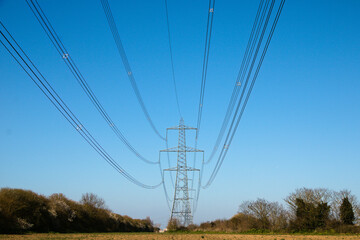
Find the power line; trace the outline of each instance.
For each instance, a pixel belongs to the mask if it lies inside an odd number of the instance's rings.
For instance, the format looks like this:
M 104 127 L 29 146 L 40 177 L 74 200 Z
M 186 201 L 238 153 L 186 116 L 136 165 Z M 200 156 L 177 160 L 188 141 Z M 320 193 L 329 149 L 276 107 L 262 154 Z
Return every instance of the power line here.
M 105 14 L 116 45 L 126 71 L 134 92 L 140 105 L 142 110 L 146 117 L 153 130 L 159 137 L 165 141 L 166 140 L 159 132 L 156 128 L 148 112 L 136 83 L 134 75 L 132 71 L 125 51 L 115 22 L 112 14 L 111 9 L 107 0 L 101 0 L 101 3 Z
M 201 189 L 204 165 L 210 163 L 214 156 L 218 148 L 224 134 L 232 113 L 237 100 L 240 89 L 245 84 L 241 84 L 243 81 L 244 72 L 246 72 L 249 62 L 251 58 L 254 47 L 257 41 L 258 35 L 262 25 L 266 12 L 270 0 L 267 0 L 264 6 L 264 0 L 261 0 L 259 4 L 255 19 L 253 25 L 251 32 L 244 55 L 242 60 L 239 72 L 233 90 L 223 122 L 223 123 L 218 136 L 214 147 L 208 160 L 202 162 L 201 170 L 201 174 L 198 181 L 198 189 L 196 197 L 194 203 L 194 208 L 196 211 Z
M 172 173 L 172 171 L 170 171 L 170 175 L 171 183 L 173 187 L 174 189 L 175 187 L 175 185 Z M 172 167 L 171 166 L 169 152 L 167 152 L 167 156 L 168 168 Z M 168 143 L 168 129 L 166 129 L 166 149 L 168 149 L 169 148 Z
M 37 0 L 26 0 L 26 2 L 43 29 L 55 48 L 75 78 L 87 96 L 108 125 L 116 135 L 124 144 L 129 150 L 135 154 L 138 158 L 144 162 L 151 164 L 158 164 L 158 161 L 151 161 L 142 156 L 129 142 L 122 133 L 108 114 L 92 90 L 84 77 L 76 65 L 74 61 L 56 32 L 46 15 L 39 4 Z
M 212 182 L 215 178 L 218 171 L 219 170 L 228 150 L 241 118 L 254 85 L 259 71 L 265 55 L 278 20 L 285 1 L 282 1 L 279 7 L 279 9 L 274 21 L 274 23 L 269 35 L 268 39 L 265 45 L 264 50 L 253 78 L 253 80 L 248 92 L 245 102 L 243 106 L 237 122 L 234 130 L 231 135 L 230 141 L 224 144 L 224 149 L 225 153 L 222 157 L 220 164 L 217 163 L 217 165 L 214 170 L 212 176 L 210 178 L 207 184 L 202 188 L 207 188 Z M 245 69 L 242 74 L 240 74 L 243 67 L 244 58 L 239 72 L 239 75 L 237 79 L 237 84 L 239 81 L 239 76 L 242 81 L 245 75 L 246 71 L 250 58 L 246 62 Z M 197 196 L 195 203 L 195 211 L 196 209 L 199 196 L 199 190 Z M 202 175 L 199 179 L 198 187 L 200 191 L 201 185 Z M 252 46 L 251 48 L 249 56 L 253 55 L 252 54 L 253 48 Z M 257 16 L 256 18 L 251 35 L 252 36 L 255 24 L 257 20 Z M 257 38 L 255 35 L 255 39 L 252 45 L 253 47 L 255 43 Z M 237 99 L 237 95 L 234 96 L 234 92 L 233 90 L 232 101 L 233 97 Z M 260 23 L 257 29 L 262 25 L 262 20 L 260 20 Z M 259 10 L 262 3 L 260 3 L 257 15 L 258 17 Z M 248 53 L 248 46 L 246 51 Z M 228 105 L 228 112 L 230 108 Z M 203 169 L 204 164 L 203 162 L 202 169 Z M 249 76 L 251 72 L 250 69 Z M 234 117 L 237 115 L 235 113 Z M 239 103 L 241 103 L 241 99 Z M 210 158 L 208 161 L 212 159 Z
M 248 82 L 249 79 L 256 60 L 257 55 L 261 45 L 263 37 L 265 33 L 268 22 L 270 18 L 271 14 L 275 1 L 276 0 L 272 0 L 270 7 L 270 8 L 267 12 L 267 17 L 263 27 L 262 28 L 262 33 L 259 40 L 257 44 L 257 47 L 254 55 L 252 59 L 252 63 L 250 68 L 247 74 L 247 78 L 245 82 L 245 84 L 242 90 L 240 98 L 238 101 L 236 110 L 232 119 L 232 121 L 227 134 L 225 141 L 224 146 L 221 150 L 219 157 L 217 161 L 214 169 L 207 184 L 203 187 L 207 187 L 212 182 L 220 167 L 222 163 L 222 159 L 223 153 L 227 150 L 228 146 L 228 140 L 234 126 L 234 123 L 236 119 L 240 105 L 241 105 L 243 97 L 247 88 Z
M 161 164 L 161 160 L 160 158 L 161 152 L 159 152 L 159 168 L 162 179 L 163 187 L 165 197 L 169 211 L 171 211 L 171 201 L 166 188 L 164 176 L 164 171 Z M 170 169 L 170 164 L 169 167 Z
M 171 41 L 170 27 L 169 20 L 168 7 L 167 0 L 165 0 L 164 3 L 165 3 L 166 17 L 167 26 L 168 36 L 169 47 L 171 63 L 172 72 L 172 76 L 174 87 L 175 94 L 177 106 L 178 112 L 180 116 L 181 118 L 182 116 L 180 108 L 179 99 L 178 94 L 176 81 L 175 76 L 174 64 L 173 59 L 173 55 Z
M 229 148 L 232 142 L 234 136 L 247 104 L 249 98 L 261 67 L 269 45 L 271 41 L 273 34 L 285 3 L 285 0 L 282 0 L 280 4 L 272 26 L 266 42 L 256 69 L 254 74 L 244 102 L 240 112 L 237 116 L 237 113 L 241 105 L 241 101 L 238 102 L 237 108 L 230 128 L 225 141 L 224 147 L 221 152 L 215 167 L 207 183 L 202 187 L 205 188 L 209 187 L 214 180 L 227 154 Z M 269 19 L 272 9 L 275 0 L 273 0 L 269 10 L 269 14 L 265 23 L 260 39 L 262 39 L 265 32 L 267 23 Z M 253 64 L 254 64 L 255 60 L 253 60 L 252 65 L 250 69 L 248 75 L 248 79 L 251 73 Z M 258 48 L 257 49 L 254 59 L 256 59 Z M 236 122 L 232 130 L 232 127 L 236 118 Z M 258 43 L 258 47 L 260 46 Z
M 131 182 L 141 187 L 149 189 L 154 189 L 163 184 L 162 180 L 159 184 L 153 185 L 148 185 L 143 183 L 139 181 L 120 166 L 104 149 L 79 120 L 75 115 L 69 108 L 34 64 L 12 36 L 0 20 L 0 24 L 5 31 L 5 33 L 0 29 L 0 33 L 5 41 L 1 39 L 0 40 L 1 43 L 9 53 L 42 92 L 63 116 L 71 125 L 89 144 L 97 153 L 117 171 L 124 177 Z M 7 42 L 9 46 L 6 45 L 6 41 Z M 6 33 L 9 37 L 6 37 Z M 8 40 L 11 39 L 12 41 Z
M 181 110 L 179 100 L 178 94 L 176 81 L 175 74 L 173 56 L 171 40 L 171 36 L 169 18 L 168 7 L 167 0 L 164 0 L 166 16 L 167 29 L 168 35 L 168 40 L 170 56 L 171 63 L 172 75 L 173 82 L 175 95 L 177 107 L 180 118 L 182 118 Z M 175 188 L 175 185 L 172 174 L 172 171 L 170 171 L 170 175 L 171 183 L 172 187 Z M 170 169 L 170 159 L 169 152 L 167 152 L 167 156 L 168 166 Z M 170 148 L 168 146 L 168 135 L 166 130 L 166 148 Z M 165 183 L 164 186 L 165 195 L 167 195 Z M 169 199 L 168 195 L 167 197 L 167 201 Z M 170 212 L 171 210 L 170 206 L 169 204 Z M 159 161 L 160 163 L 160 158 Z
M 202 116 L 203 105 L 204 101 L 206 83 L 208 64 L 209 55 L 211 42 L 212 29 L 213 23 L 213 19 L 215 7 L 215 0 L 209 0 L 208 13 L 207 17 L 206 32 L 205 40 L 204 53 L 202 68 L 202 74 L 201 83 L 200 94 L 198 110 L 197 125 L 197 130 L 195 140 L 195 148 L 197 148 L 198 144 L 198 137 L 199 135 Z M 197 159 L 197 157 L 196 153 L 194 153 L 194 157 L 193 168 L 195 168 Z M 196 172 L 193 172 L 192 177 L 194 180 L 195 173 Z M 193 180 L 192 183 L 191 188 L 193 188 L 194 182 Z M 199 174 L 199 180 L 200 178 L 201 174 L 200 176 Z
M 202 114 L 203 105 L 205 93 L 206 80 L 207 76 L 208 63 L 210 47 L 212 31 L 213 19 L 214 14 L 215 0 L 209 0 L 209 4 L 207 22 L 207 26 L 205 42 L 204 53 L 203 61 L 202 74 L 201 84 L 200 95 L 198 110 L 197 127 L 198 131 L 197 132 L 196 138 L 197 140 L 198 136 L 200 129 Z
M 264 0 L 261 0 L 259 5 L 255 19 L 247 45 L 243 58 L 239 72 L 233 90 L 227 109 L 222 125 L 217 138 L 216 142 L 208 159 L 205 163 L 206 164 L 210 163 L 214 156 L 217 151 L 226 129 L 234 108 L 240 90 L 243 85 L 244 87 L 243 81 L 244 77 L 244 73 L 246 72 L 249 62 L 251 58 L 255 43 L 257 42 L 257 38 L 259 34 L 260 28 L 262 26 L 267 7 L 269 1 L 267 1 L 264 8 L 263 5 Z M 259 17 L 260 17 L 260 21 L 259 22 Z M 261 17 L 260 16 L 261 12 Z

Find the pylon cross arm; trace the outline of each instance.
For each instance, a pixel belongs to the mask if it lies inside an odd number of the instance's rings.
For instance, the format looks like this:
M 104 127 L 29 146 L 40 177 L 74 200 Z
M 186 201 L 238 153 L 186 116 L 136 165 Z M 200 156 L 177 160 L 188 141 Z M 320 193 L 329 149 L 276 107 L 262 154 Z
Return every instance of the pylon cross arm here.
M 169 130 L 197 130 L 197 128 L 191 127 L 189 127 L 184 125 L 182 126 L 176 126 L 168 128 L 166 129 Z
M 181 149 L 178 147 L 174 147 L 162 150 L 159 151 L 162 152 L 205 152 L 202 150 L 197 149 L 190 147 L 187 146 L 185 147 L 182 149 Z
M 183 171 L 200 171 L 200 169 L 190 168 L 192 167 L 189 167 L 181 169 Z M 178 169 L 179 168 L 176 167 L 172 168 L 165 169 L 162 171 L 178 171 Z

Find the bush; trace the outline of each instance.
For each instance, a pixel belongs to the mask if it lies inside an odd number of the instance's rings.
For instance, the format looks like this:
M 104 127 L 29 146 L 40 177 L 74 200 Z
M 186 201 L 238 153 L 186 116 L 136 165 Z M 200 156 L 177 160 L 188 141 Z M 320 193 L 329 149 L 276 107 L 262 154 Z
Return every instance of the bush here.
M 104 208 L 105 204 L 103 200 L 93 194 L 85 194 L 81 203 L 67 199 L 63 194 L 54 194 L 47 198 L 30 191 L 15 189 L 4 188 L 0 190 L 0 233 L 9 233 L 38 232 L 47 232 L 51 231 L 56 232 L 128 232 L 132 231 L 141 232 L 150 232 L 154 231 L 153 224 L 149 218 L 144 220 L 134 219 L 116 214 Z
M 178 219 L 174 218 L 172 219 L 170 219 L 167 225 L 167 230 L 171 232 L 176 231 L 182 230 L 185 229 L 183 226 L 182 227 Z
M 48 211 L 48 206 L 49 200 L 45 197 L 29 191 L 18 189 L 14 189 L 4 188 L 0 190 L 0 207 L 2 212 L 5 217 L 11 221 L 14 226 L 10 227 L 9 231 L 12 232 L 35 231 L 36 232 L 48 232 L 50 228 L 51 217 Z M 6 229 L 2 230 L 6 232 Z
M 188 229 L 190 230 L 199 231 L 243 232 L 244 233 L 267 233 L 272 232 L 283 233 L 306 232 L 313 232 L 330 234 L 339 233 L 351 233 L 355 234 L 360 233 L 359 219 L 360 213 L 360 206 L 355 196 L 348 190 L 344 190 L 337 192 L 322 188 L 311 189 L 307 188 L 301 188 L 290 194 L 285 200 L 288 205 L 287 209 L 277 202 L 271 202 L 264 199 L 258 199 L 254 201 L 246 201 L 241 204 L 239 208 L 239 213 L 227 220 L 218 220 L 202 223 L 196 228 Z

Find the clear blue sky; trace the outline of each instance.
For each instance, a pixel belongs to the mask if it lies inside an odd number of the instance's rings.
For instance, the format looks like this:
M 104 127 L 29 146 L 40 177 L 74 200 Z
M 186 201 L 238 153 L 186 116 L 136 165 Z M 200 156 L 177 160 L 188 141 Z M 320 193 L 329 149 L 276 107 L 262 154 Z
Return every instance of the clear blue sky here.
M 349 189 L 360 198 L 360 107 L 360 14 L 360 1 L 292 1 L 287 1 L 250 100 L 228 155 L 213 185 L 201 193 L 198 210 L 195 215 L 195 222 L 229 217 L 235 214 L 241 202 L 259 197 L 281 202 L 289 193 L 300 187 L 326 187 L 334 190 Z M 68 124 L 7 53 L 4 48 L 0 47 L 1 86 L 0 91 L 0 187 L 25 188 L 46 195 L 59 192 L 74 200 L 79 200 L 82 193 L 93 192 L 104 198 L 108 206 L 116 212 L 138 218 L 149 216 L 157 223 L 164 223 L 170 218 L 162 189 L 144 190 L 130 183 L 110 167 Z M 159 150 L 165 148 L 164 143 L 152 132 L 135 98 L 107 24 L 100 1 L 53 1 L 38 0 L 81 71 L 105 108 L 130 142 L 146 157 L 157 161 Z M 141 93 L 156 126 L 164 133 L 166 128 L 177 124 L 179 120 L 172 85 L 164 5 L 163 1 L 121 1 L 109 0 L 126 51 Z M 24 0 L 0 0 L 0 18 L 45 76 L 86 126 L 117 161 L 138 179 L 150 184 L 158 183 L 160 178 L 157 166 L 146 165 L 135 158 L 112 133 L 80 88 L 53 47 Z M 198 146 L 209 155 L 220 127 L 256 13 L 258 1 L 217 0 L 216 6 L 201 135 Z M 181 108 L 187 125 L 195 126 L 200 86 L 208 1 L 168 1 L 173 44 L 174 61 Z M 205 180 L 213 168 L 211 164 L 205 170 Z M 170 146 L 177 142 L 174 134 Z

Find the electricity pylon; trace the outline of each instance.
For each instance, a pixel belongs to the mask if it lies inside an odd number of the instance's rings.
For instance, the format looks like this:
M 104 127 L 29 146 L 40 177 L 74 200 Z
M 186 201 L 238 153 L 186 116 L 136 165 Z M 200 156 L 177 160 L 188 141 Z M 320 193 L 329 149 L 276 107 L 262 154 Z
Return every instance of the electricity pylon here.
M 176 171 L 176 176 L 174 196 L 171 212 L 171 220 L 177 219 L 182 226 L 187 226 L 193 223 L 192 209 L 191 209 L 189 193 L 190 189 L 189 188 L 189 181 L 192 181 L 188 177 L 188 171 L 201 171 L 198 169 L 188 167 L 187 162 L 187 152 L 203 152 L 203 150 L 200 150 L 186 146 L 186 136 L 185 134 L 186 130 L 197 130 L 197 128 L 188 127 L 184 125 L 182 117 L 178 126 L 167 128 L 167 130 L 179 130 L 178 141 L 178 146 L 159 151 L 162 152 L 177 152 L 177 163 L 176 167 L 172 167 L 168 169 L 164 169 L 164 171 Z

